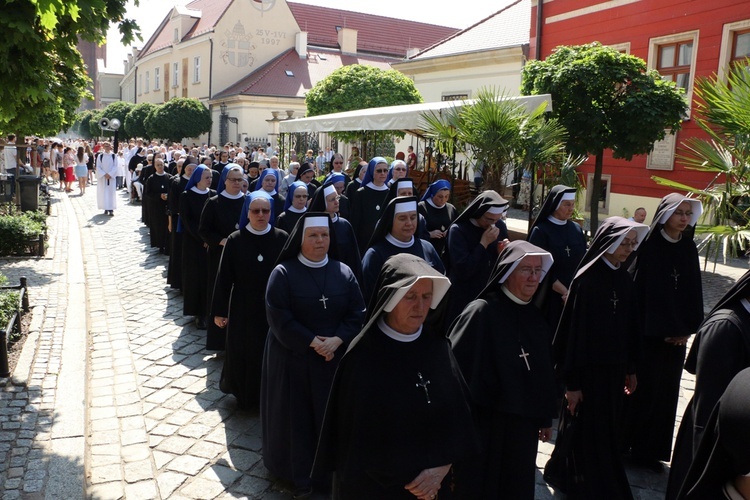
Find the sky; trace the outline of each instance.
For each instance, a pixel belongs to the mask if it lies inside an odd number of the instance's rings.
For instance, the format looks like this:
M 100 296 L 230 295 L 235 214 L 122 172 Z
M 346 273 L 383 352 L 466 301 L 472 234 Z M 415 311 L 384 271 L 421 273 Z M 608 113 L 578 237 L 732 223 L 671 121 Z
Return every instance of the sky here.
M 463 29 L 470 26 L 511 3 L 515 0 L 463 0 L 459 2 L 455 0 L 296 0 L 300 3 L 400 18 Z M 190 3 L 186 0 L 140 0 L 140 5 L 136 7 L 131 0 L 127 4 L 127 17 L 135 19 L 140 26 L 143 40 L 133 45 L 141 49 L 174 5 Z M 127 58 L 130 49 L 121 45 L 116 26 L 112 26 L 108 32 L 107 54 L 108 70 L 121 72 L 123 68 L 122 61 Z

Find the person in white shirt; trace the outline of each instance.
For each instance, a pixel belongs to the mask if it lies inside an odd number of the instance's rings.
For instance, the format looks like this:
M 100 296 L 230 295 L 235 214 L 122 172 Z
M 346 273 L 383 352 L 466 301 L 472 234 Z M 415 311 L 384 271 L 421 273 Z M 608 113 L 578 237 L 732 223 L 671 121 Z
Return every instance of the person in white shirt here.
M 96 164 L 97 186 L 97 205 L 100 210 L 104 210 L 104 214 L 112 216 L 114 215 L 113 211 L 116 207 L 116 190 L 117 160 L 116 156 L 112 151 L 110 142 L 103 142 L 103 151 L 98 154 Z

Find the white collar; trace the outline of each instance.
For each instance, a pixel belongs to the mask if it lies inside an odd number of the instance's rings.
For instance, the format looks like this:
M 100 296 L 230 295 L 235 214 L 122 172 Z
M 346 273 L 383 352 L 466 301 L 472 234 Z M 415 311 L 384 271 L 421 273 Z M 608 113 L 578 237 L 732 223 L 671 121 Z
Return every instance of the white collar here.
M 675 243 L 679 242 L 682 236 L 682 233 L 680 233 L 680 238 L 676 239 L 673 238 L 669 236 L 663 228 L 662 228 L 660 232 L 664 239 L 671 243 Z
M 303 256 L 301 252 L 298 255 L 298 260 L 304 265 L 311 268 L 321 268 L 326 266 L 328 262 L 328 256 L 326 255 L 324 259 L 318 262 L 312 261 Z
M 364 186 L 371 189 L 372 189 L 376 191 L 382 191 L 389 190 L 389 186 L 385 184 L 381 186 L 376 186 L 373 182 L 370 182 Z
M 236 195 L 232 195 L 228 194 L 226 190 L 224 190 L 219 194 L 229 199 L 235 200 L 236 199 L 242 198 L 245 194 L 241 192 L 243 191 L 239 191 Z
M 335 212 L 331 218 L 331 221 L 334 223 L 338 221 L 339 219 L 339 215 L 336 213 Z
M 247 222 L 249 223 L 244 227 L 252 234 L 257 235 L 262 235 L 266 234 L 271 231 L 272 227 L 271 224 L 268 224 L 265 230 L 256 230 L 252 227 L 251 223 Z
M 554 224 L 562 226 L 567 224 L 567 221 L 561 220 L 551 215 L 549 215 L 547 219 Z
M 531 300 L 531 299 L 528 301 L 524 301 L 517 297 L 503 284 L 502 286 L 501 284 L 501 289 L 505 295 L 509 298 L 515 303 L 519 305 L 526 305 L 530 304 Z
M 735 487 L 731 479 L 725 483 L 723 487 L 723 491 L 727 499 L 732 500 L 744 500 L 743 496 Z
M 418 331 L 412 334 L 404 334 L 400 333 L 388 326 L 385 320 L 383 315 L 378 320 L 377 325 L 385 335 L 394 340 L 405 343 L 412 342 L 418 339 L 421 334 L 422 330 L 422 326 L 419 327 Z
M 191 188 L 191 192 L 192 191 L 199 194 L 207 194 L 209 193 L 209 189 L 202 190 L 198 189 L 195 185 Z
M 167 173 L 163 171 L 162 173 L 156 172 L 154 172 L 155 175 L 162 176 L 167 175 Z
M 478 222 L 477 220 L 473 218 L 469 218 L 469 221 L 476 227 L 480 227 Z
M 740 298 L 740 302 L 748 313 L 750 313 L 750 300 L 749 302 L 746 298 L 742 298 L 741 300 Z
M 602 255 L 601 260 L 609 267 L 614 270 L 618 270 L 620 268 L 619 264 L 618 266 L 616 266 L 609 261 L 604 255 Z
M 432 200 L 432 198 L 427 198 L 427 200 L 426 200 L 428 204 L 437 209 L 444 209 L 447 205 L 447 203 L 442 206 L 438 207 Z
M 298 209 L 290 205 L 288 209 L 290 211 L 294 213 L 300 213 L 298 214 L 304 213 L 308 210 L 307 209 L 306 207 L 302 209 Z
M 410 248 L 414 243 L 414 236 L 412 236 L 408 242 L 404 242 L 397 239 L 388 232 L 385 237 L 386 240 L 393 245 L 399 248 L 405 248 L 403 249 Z
M 183 174 L 181 177 L 185 179 L 189 180 L 191 176 L 186 176 L 188 175 Z

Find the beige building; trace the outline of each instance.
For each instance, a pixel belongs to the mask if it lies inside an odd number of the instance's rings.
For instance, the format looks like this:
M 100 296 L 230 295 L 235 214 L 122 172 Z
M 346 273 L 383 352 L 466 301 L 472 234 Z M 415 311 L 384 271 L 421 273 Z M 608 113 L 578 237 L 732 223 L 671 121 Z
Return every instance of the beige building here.
M 214 124 L 210 135 L 198 139 L 215 143 L 230 141 L 254 142 L 262 138 L 272 139 L 279 119 L 305 115 L 304 95 L 320 80 L 342 65 L 357 63 L 389 68 L 390 63 L 404 59 L 409 51 L 415 53 L 458 31 L 451 28 L 277 0 L 196 0 L 183 7 L 174 7 L 141 50 L 134 50 L 127 60 L 121 86 L 123 100 L 159 104 L 175 97 L 199 98 L 211 111 Z

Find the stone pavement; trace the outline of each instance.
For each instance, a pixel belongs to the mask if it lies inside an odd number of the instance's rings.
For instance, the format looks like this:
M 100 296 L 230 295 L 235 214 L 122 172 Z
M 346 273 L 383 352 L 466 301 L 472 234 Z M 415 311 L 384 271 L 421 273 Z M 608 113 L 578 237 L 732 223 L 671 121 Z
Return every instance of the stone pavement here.
M 289 486 L 274 480 L 262 465 L 259 415 L 236 410 L 234 400 L 217 390 L 222 359 L 203 350 L 204 336 L 181 314 L 182 298 L 165 284 L 167 258 L 149 248 L 147 231 L 139 222 L 141 205 L 127 205 L 121 196 L 114 218 L 105 216 L 96 209 L 95 187 L 83 197 L 55 193 L 50 228 L 50 250 L 44 259 L 0 259 L 0 271 L 14 281 L 21 275 L 28 276 L 34 310 L 32 329 L 13 377 L 0 383 L 0 481 L 3 498 L 90 498 L 94 499 L 197 498 L 289 498 Z M 717 274 L 703 274 L 707 308 L 748 267 L 742 261 L 719 267 Z M 667 476 L 628 470 L 636 499 L 662 499 Z M 693 381 L 684 377 L 680 414 L 691 394 Z M 555 498 L 538 473 L 537 498 Z M 537 464 L 544 466 L 553 445 L 541 444 Z

